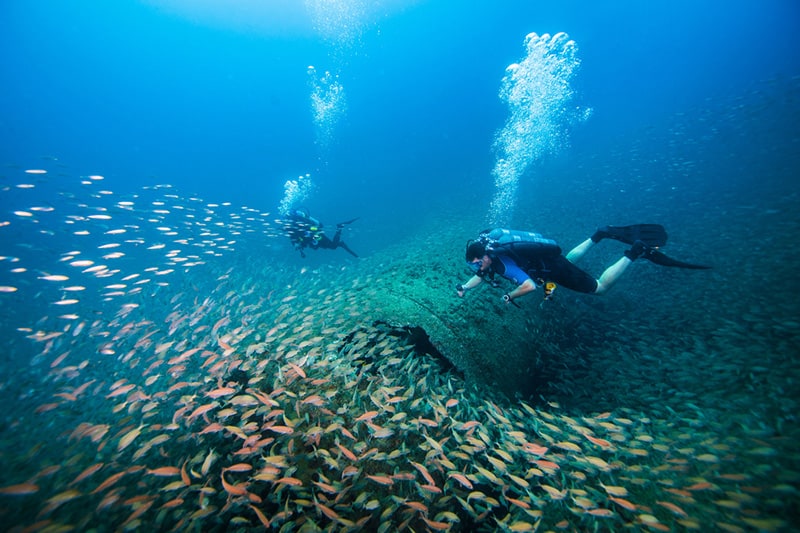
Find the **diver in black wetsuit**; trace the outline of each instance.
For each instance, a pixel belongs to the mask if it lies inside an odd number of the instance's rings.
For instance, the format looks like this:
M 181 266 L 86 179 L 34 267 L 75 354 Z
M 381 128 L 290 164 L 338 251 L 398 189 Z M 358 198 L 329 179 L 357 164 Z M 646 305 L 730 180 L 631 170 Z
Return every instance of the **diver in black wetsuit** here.
M 534 233 L 500 229 L 482 231 L 479 239 L 469 241 L 466 250 L 466 261 L 477 273 L 466 282 L 455 287 L 460 298 L 465 291 L 476 286 L 487 277 L 492 282 L 496 273 L 519 286 L 502 296 L 504 302 L 515 304 L 515 299 L 536 289 L 537 285 L 545 285 L 546 298 L 553 282 L 575 291 L 590 294 L 604 294 L 636 259 L 644 258 L 658 265 L 692 269 L 706 269 L 711 267 L 681 262 L 668 257 L 657 249 L 666 244 L 667 234 L 663 227 L 654 223 L 622 227 L 608 226 L 598 229 L 593 236 L 577 246 L 564 257 L 556 242 Z M 619 260 L 606 269 L 597 280 L 573 264 L 595 244 L 606 238 L 610 238 L 632 245 Z
M 307 210 L 293 209 L 287 213 L 285 218 L 281 220 L 285 232 L 296 250 L 300 251 L 301 257 L 305 257 L 304 248 L 309 247 L 316 250 L 320 248 L 329 249 L 342 248 L 355 257 L 359 257 L 341 239 L 341 233 L 344 226 L 353 222 L 358 218 L 337 224 L 337 230 L 332 240 L 322 230 L 322 223 L 310 215 Z

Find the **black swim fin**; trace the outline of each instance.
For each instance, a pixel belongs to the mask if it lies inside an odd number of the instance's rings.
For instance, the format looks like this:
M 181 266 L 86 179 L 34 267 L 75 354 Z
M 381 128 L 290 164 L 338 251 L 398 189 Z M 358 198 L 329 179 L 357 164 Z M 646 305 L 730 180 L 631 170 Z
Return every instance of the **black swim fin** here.
M 337 224 L 336 225 L 337 228 L 341 228 L 346 225 L 350 224 L 358 220 L 361 217 L 356 217 L 356 218 L 343 222 L 341 222 Z
M 647 249 L 642 255 L 641 257 L 661 266 L 689 269 L 711 269 L 711 266 L 693 264 L 679 261 L 669 257 L 655 249 Z
M 658 224 L 639 224 L 627 226 L 606 226 L 598 229 L 596 233 L 591 237 L 595 243 L 604 238 L 611 238 L 632 245 L 637 241 L 642 241 L 647 247 L 660 247 L 665 245 L 668 237 L 664 227 Z

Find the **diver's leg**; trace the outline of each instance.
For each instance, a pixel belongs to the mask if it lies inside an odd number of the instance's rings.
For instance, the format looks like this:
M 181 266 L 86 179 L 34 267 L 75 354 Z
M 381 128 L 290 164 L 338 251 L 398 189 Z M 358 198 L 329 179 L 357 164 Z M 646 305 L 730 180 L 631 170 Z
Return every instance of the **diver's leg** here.
M 337 244 L 338 244 L 338 246 L 344 249 L 354 257 L 358 257 L 358 255 L 347 246 L 344 242 L 340 240 Z
M 632 263 L 633 261 L 624 255 L 616 262 L 607 268 L 601 275 L 597 281 L 597 287 L 594 294 L 603 294 L 609 290 L 617 281 Z
M 331 241 L 326 235 L 322 235 L 320 239 L 316 242 L 317 248 L 330 249 L 334 249 L 337 247 L 337 243 L 335 241 Z M 338 240 L 338 233 L 337 238 Z
M 358 257 L 356 253 L 351 250 L 341 239 L 341 235 L 343 224 L 337 225 L 337 231 L 334 236 L 333 243 L 332 241 L 333 247 L 340 247 L 344 249 L 349 253 L 355 257 Z
M 598 285 L 597 280 L 592 276 L 567 260 L 564 256 L 559 256 L 544 260 L 543 267 L 549 273 L 545 276 L 546 281 L 552 281 L 559 285 L 574 291 L 589 294 L 595 293 Z
M 617 281 L 634 261 L 650 250 L 642 241 L 636 241 L 630 249 L 625 251 L 623 257 L 606 269 L 602 274 L 598 280 L 598 285 L 595 294 L 602 294 L 609 290 Z
M 596 242 L 591 238 L 589 238 L 575 247 L 566 255 L 566 259 L 572 263 L 579 261 L 585 254 Z
M 579 261 L 594 244 L 598 243 L 602 239 L 610 237 L 611 235 L 608 230 L 610 228 L 607 226 L 598 229 L 591 237 L 578 245 L 569 252 L 566 256 L 567 260 L 573 263 Z

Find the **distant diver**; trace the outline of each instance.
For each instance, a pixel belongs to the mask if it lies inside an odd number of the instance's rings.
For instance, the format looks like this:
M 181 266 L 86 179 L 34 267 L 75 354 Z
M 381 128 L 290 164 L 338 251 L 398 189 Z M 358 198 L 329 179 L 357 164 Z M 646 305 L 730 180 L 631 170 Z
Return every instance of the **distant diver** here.
M 300 252 L 301 257 L 306 258 L 303 250 L 307 247 L 315 250 L 320 248 L 329 249 L 342 248 L 355 257 L 359 257 L 341 239 L 342 229 L 347 225 L 359 219 L 357 218 L 336 224 L 337 230 L 332 240 L 322 230 L 323 224 L 315 218 L 310 216 L 308 210 L 302 209 L 291 209 L 281 221 L 285 232 L 296 250 Z
M 662 266 L 692 269 L 707 269 L 712 267 L 676 261 L 657 250 L 666 244 L 667 234 L 663 226 L 656 224 L 640 224 L 629 226 L 606 226 L 598 229 L 591 237 L 574 248 L 565 257 L 556 242 L 537 233 L 496 228 L 482 231 L 477 239 L 468 241 L 466 248 L 466 262 L 477 273 L 465 283 L 456 286 L 457 295 L 462 298 L 465 291 L 473 288 L 486 279 L 496 286 L 494 279 L 495 273 L 517 284 L 516 288 L 502 296 L 504 302 L 518 305 L 513 301 L 543 285 L 545 298 L 549 298 L 556 286 L 560 285 L 577 292 L 600 295 L 608 291 L 634 261 L 643 258 Z M 596 279 L 574 265 L 593 245 L 606 238 L 614 239 L 632 246 L 622 257 L 609 267 Z

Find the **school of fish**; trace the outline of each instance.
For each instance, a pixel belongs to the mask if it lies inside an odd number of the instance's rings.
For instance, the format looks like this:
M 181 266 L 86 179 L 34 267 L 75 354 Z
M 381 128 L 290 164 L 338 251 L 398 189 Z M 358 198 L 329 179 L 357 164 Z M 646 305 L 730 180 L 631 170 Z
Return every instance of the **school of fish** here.
M 372 319 L 385 304 L 380 291 L 390 278 L 339 264 L 314 270 L 279 269 L 236 258 L 282 236 L 267 212 L 184 196 L 167 185 L 122 195 L 102 189 L 102 176 L 83 177 L 53 191 L 50 169 L 7 170 L 13 184 L 2 188 L 0 308 L 6 353 L 31 360 L 22 376 L 3 376 L 4 407 L 10 407 L 0 449 L 4 477 L 0 492 L 0 518 L 10 531 L 252 531 L 608 531 L 626 529 L 650 531 L 784 531 L 792 528 L 798 503 L 796 428 L 780 433 L 709 417 L 647 413 L 641 405 L 598 411 L 567 411 L 554 402 L 513 400 L 442 366 L 438 359 L 424 353 L 397 327 Z

